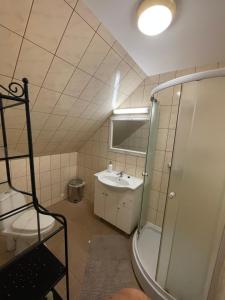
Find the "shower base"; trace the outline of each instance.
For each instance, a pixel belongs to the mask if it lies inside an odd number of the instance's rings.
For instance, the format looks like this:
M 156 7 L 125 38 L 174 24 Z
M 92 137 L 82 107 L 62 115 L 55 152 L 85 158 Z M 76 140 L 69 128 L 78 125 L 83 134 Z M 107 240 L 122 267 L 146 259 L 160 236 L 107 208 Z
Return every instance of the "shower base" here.
M 135 274 L 140 284 L 146 293 L 147 295 L 151 296 L 152 300 L 177 300 L 169 294 L 154 280 L 156 272 L 157 264 L 157 260 L 159 251 L 160 243 L 161 232 L 160 228 L 151 223 L 147 223 L 143 228 L 138 239 L 138 232 L 136 231 L 133 237 L 132 246 L 132 262 Z

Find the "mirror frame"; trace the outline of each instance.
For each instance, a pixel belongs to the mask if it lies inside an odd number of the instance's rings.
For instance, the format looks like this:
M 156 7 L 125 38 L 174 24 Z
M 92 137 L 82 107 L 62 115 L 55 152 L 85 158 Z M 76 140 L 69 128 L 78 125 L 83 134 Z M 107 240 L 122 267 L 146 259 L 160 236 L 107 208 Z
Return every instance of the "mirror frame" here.
M 132 120 L 143 121 L 150 120 L 150 118 L 149 114 L 144 114 L 136 115 L 138 114 L 133 115 L 129 114 L 131 115 L 115 115 L 111 116 L 110 120 L 109 129 L 109 151 L 134 155 L 145 157 L 146 156 L 146 152 L 144 152 L 132 150 L 120 148 L 117 148 L 113 147 L 113 121 L 118 120 L 124 120 L 124 121 L 128 120 Z

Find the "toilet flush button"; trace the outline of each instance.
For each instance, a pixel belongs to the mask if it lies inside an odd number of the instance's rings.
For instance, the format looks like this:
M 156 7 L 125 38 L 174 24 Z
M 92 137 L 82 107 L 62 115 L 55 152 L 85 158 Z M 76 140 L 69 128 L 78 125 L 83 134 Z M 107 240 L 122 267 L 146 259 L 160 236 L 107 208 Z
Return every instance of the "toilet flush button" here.
M 176 195 L 176 193 L 174 192 L 170 192 L 168 197 L 171 199 L 175 197 Z

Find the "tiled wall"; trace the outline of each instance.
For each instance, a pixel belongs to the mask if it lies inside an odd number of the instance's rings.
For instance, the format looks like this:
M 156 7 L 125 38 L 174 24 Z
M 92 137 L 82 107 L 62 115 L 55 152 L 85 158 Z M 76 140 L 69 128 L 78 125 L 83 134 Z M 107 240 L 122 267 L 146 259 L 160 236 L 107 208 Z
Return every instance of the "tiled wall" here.
M 179 86 L 165 90 L 158 95 L 160 102 L 160 118 L 157 138 L 155 162 L 154 162 L 152 183 L 147 215 L 147 220 L 157 225 L 161 226 L 165 205 L 169 174 L 168 164 L 171 160 L 175 130 L 175 124 L 177 116 L 178 102 L 178 96 Z M 93 174 L 106 168 L 109 160 L 112 160 L 113 168 L 119 171 L 123 170 L 131 175 L 141 177 L 144 169 L 145 158 L 133 155 L 123 154 L 117 153 L 110 151 L 108 147 L 109 118 L 86 143 L 78 152 L 78 174 L 86 180 L 87 184 L 87 198 L 93 203 L 94 182 L 94 178 Z M 139 86 L 121 106 L 122 108 L 137 107 L 143 107 L 150 106 L 150 94 L 152 89 L 160 83 L 183 75 L 219 67 L 224 67 L 224 63 L 215 63 L 217 64 L 200 67 L 196 67 L 185 70 L 172 72 L 149 77 L 142 82 Z
M 76 176 L 77 168 L 77 155 L 76 151 L 71 153 L 66 153 L 46 156 L 36 157 L 34 158 L 35 168 L 36 186 L 37 194 L 41 204 L 42 204 L 46 207 L 67 198 L 67 187 L 68 181 Z M 20 159 L 16 160 L 12 160 L 10 165 L 11 167 L 12 182 L 15 187 L 22 190 L 29 191 L 31 190 L 30 181 L 29 163 L 27 159 Z M 0 166 L 0 181 L 4 181 L 6 178 L 5 167 L 5 163 L 1 161 Z M 1 186 L 1 191 L 6 189 L 6 186 Z
M 117 105 L 127 98 L 146 76 L 128 54 L 85 5 L 83 0 L 25 0 L 21 1 L 13 0 L 2 0 L 0 4 L 0 84 L 6 85 L 13 80 L 21 80 L 24 76 L 30 80 L 29 91 L 31 103 L 31 114 L 33 133 L 34 150 L 36 155 L 43 155 L 75 151 L 92 135 L 111 112 L 114 89 L 118 92 Z M 25 149 L 25 120 L 22 110 L 16 108 L 7 112 L 7 126 L 9 130 L 8 135 L 11 141 L 10 147 L 20 152 Z M 120 86 L 115 86 L 115 77 L 120 77 Z

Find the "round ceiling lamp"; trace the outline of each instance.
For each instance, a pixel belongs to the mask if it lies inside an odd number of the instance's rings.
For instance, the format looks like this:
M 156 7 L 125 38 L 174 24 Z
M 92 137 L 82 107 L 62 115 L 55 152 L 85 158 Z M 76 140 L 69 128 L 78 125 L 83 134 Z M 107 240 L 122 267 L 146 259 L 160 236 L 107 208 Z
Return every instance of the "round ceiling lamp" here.
M 157 35 L 161 33 L 168 28 L 172 21 L 175 13 L 176 11 L 176 5 L 174 1 L 172 0 L 143 0 L 138 8 L 137 13 L 138 20 L 137 23 L 139 29 L 142 33 L 146 35 L 153 36 Z

